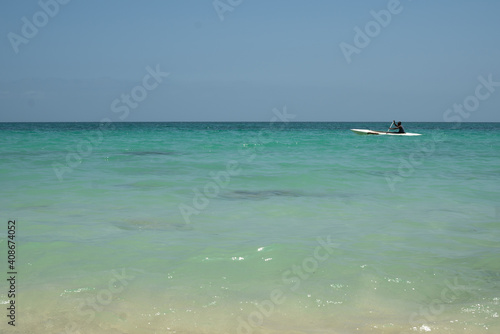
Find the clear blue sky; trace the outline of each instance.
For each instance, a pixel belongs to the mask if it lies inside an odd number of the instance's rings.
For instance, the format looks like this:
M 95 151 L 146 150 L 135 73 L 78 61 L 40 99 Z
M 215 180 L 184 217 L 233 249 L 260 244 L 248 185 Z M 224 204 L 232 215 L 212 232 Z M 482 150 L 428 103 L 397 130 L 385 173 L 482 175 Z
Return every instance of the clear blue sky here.
M 267 121 L 273 116 L 271 109 L 287 106 L 288 112 L 296 115 L 295 121 L 443 121 L 443 114 L 456 103 L 461 105 L 467 98 L 473 111 L 462 117 L 463 121 L 500 121 L 500 87 L 480 88 L 481 99 L 474 100 L 479 75 L 500 83 L 500 2 L 496 0 L 463 1 L 459 0 L 430 1 L 420 0 L 385 0 L 343 1 L 323 0 L 310 1 L 284 0 L 219 0 L 219 14 L 211 0 L 102 1 L 90 0 L 71 0 L 65 5 L 53 0 L 42 0 L 48 9 L 44 10 L 37 0 L 1 1 L 0 10 L 0 121 L 98 121 L 106 117 L 116 121 Z M 369 45 L 358 35 L 357 52 L 345 56 L 340 45 L 356 47 L 356 26 L 366 33 L 366 27 L 371 28 Z M 158 84 L 148 73 L 147 66 L 168 73 Z M 376 22 L 371 10 L 381 14 L 382 24 Z M 135 97 L 126 104 L 122 97 L 133 92 Z M 29 29 L 32 23 L 38 32 Z

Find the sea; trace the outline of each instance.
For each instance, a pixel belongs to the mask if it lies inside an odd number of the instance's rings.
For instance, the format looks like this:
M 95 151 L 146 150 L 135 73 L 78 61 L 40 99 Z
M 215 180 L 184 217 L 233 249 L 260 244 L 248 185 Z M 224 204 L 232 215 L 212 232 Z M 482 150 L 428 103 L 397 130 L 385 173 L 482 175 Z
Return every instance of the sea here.
M 500 123 L 403 123 L 407 132 L 420 133 L 421 137 L 357 135 L 349 129 L 387 130 L 388 123 L 366 122 L 337 122 L 303 123 L 278 120 L 258 123 L 0 123 L 0 252 L 1 264 L 0 303 L 0 333 L 130 334 L 177 333 L 273 333 L 358 334 L 401 333 L 500 333 Z

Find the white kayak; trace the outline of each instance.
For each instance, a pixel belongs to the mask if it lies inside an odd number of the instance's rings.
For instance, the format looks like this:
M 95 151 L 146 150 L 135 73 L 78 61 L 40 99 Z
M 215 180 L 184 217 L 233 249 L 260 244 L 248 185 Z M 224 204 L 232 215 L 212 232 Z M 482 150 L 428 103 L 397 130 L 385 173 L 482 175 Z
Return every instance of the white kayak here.
M 401 133 L 393 132 L 377 131 L 362 129 L 349 129 L 352 131 L 357 134 L 362 135 L 386 135 L 405 136 L 419 136 L 422 134 L 414 133 Z

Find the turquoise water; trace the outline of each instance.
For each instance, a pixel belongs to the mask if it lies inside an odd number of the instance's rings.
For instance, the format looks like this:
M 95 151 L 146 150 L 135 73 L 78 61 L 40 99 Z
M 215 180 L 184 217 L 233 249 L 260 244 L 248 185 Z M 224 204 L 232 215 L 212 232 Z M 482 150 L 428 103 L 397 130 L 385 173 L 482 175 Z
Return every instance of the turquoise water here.
M 405 123 L 406 131 L 421 133 L 422 137 L 362 136 L 352 133 L 349 128 L 387 129 L 388 123 L 66 123 L 4 123 L 0 125 L 0 168 L 2 220 L 2 256 L 7 259 L 7 221 L 15 218 L 17 225 L 18 310 L 15 330 L 2 319 L 0 329 L 15 333 L 484 333 L 499 333 L 500 304 L 500 123 Z M 0 285 L 0 302 L 7 304 L 7 286 Z

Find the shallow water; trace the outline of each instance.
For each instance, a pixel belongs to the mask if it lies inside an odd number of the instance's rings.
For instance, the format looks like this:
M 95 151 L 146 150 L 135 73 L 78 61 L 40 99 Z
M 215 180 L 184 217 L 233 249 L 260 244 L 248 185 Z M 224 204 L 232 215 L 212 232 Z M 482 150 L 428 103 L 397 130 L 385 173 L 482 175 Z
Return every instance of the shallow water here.
M 500 232 L 500 123 L 462 123 L 457 129 L 446 123 L 405 123 L 406 131 L 424 134 L 418 137 L 358 136 L 348 130 L 352 128 L 386 129 L 387 123 L 286 123 L 272 127 L 267 123 L 114 123 L 102 130 L 97 123 L 0 123 L 0 178 L 2 186 L 1 206 L 4 220 L 17 219 L 18 315 L 15 330 L 2 321 L 0 329 L 23 333 L 415 333 L 499 333 Z M 1 303 L 8 303 L 6 288 L 0 290 Z M 5 227 L 0 233 L 2 240 L 8 235 Z

